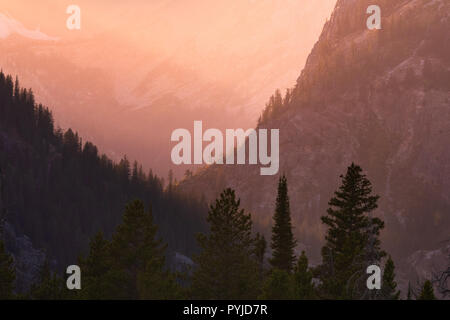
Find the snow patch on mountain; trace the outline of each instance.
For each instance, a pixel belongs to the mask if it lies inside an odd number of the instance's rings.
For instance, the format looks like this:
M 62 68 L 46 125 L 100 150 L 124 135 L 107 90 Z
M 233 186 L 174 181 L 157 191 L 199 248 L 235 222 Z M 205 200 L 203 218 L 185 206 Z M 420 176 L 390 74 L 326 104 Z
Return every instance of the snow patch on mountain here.
M 0 13 L 0 39 L 4 39 L 8 38 L 11 34 L 18 34 L 24 37 L 36 40 L 44 40 L 49 41 L 54 40 L 55 42 L 59 38 L 51 37 L 45 34 L 38 30 L 30 30 L 23 26 L 23 24 L 6 14 Z

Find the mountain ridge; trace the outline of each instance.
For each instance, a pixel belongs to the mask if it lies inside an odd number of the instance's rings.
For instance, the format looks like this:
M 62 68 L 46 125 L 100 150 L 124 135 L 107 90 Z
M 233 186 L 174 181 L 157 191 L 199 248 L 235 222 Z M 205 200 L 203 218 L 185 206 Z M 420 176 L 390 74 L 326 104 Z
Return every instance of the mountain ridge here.
M 21 36 L 35 40 L 53 41 L 58 40 L 58 38 L 47 35 L 39 30 L 30 30 L 24 27 L 20 22 L 9 16 L 2 13 L 0 13 L 0 39 L 5 39 L 11 36 L 16 34 Z
M 279 106 L 271 106 L 259 128 L 280 128 L 280 174 L 287 174 L 295 234 L 300 242 L 299 250 L 306 248 L 314 263 L 318 262 L 324 229 L 320 222 L 320 216 L 325 214 L 328 201 L 338 186 L 339 176 L 352 161 L 360 164 L 374 185 L 374 191 L 382 197 L 377 212 L 387 224 L 382 234 L 383 243 L 401 265 L 405 273 L 408 256 L 418 250 L 431 250 L 447 237 L 450 224 L 450 200 L 446 192 L 450 187 L 450 154 L 446 143 L 450 121 L 449 102 L 450 96 L 449 79 L 450 69 L 448 37 L 450 6 L 445 1 L 407 0 L 402 1 L 379 1 L 382 12 L 382 30 L 368 31 L 365 25 L 366 11 L 369 1 L 338 1 L 335 10 L 310 54 L 297 82 L 286 102 Z M 268 234 L 274 207 L 277 177 L 259 177 L 256 168 L 249 166 L 225 166 L 213 165 L 200 171 L 191 178 L 181 182 L 179 188 L 185 192 L 203 194 L 209 199 L 216 197 L 221 188 L 232 187 L 263 230 Z

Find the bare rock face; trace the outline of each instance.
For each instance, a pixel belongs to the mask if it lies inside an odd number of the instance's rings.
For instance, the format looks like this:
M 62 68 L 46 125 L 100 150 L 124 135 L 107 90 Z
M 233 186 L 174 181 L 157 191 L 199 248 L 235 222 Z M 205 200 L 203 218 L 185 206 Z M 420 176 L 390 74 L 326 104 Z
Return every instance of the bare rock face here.
M 445 272 L 449 273 L 450 267 L 450 243 L 446 242 L 432 250 L 419 250 L 413 253 L 407 260 L 408 267 L 405 268 L 409 279 L 415 279 L 411 286 L 417 288 L 416 291 L 424 279 L 431 279 L 433 282 L 435 294 L 440 299 L 450 299 L 448 291 L 450 290 L 450 280 L 440 276 Z M 407 292 L 407 284 L 405 280 L 403 283 L 403 292 Z M 409 283 L 411 285 L 411 280 Z
M 24 293 L 29 290 L 30 286 L 38 277 L 41 267 L 45 260 L 45 253 L 42 251 L 35 248 L 29 238 L 25 235 L 18 235 L 10 224 L 6 223 L 4 228 L 6 248 L 13 256 L 16 275 L 16 291 L 19 293 Z
M 382 12 L 382 30 L 368 30 L 366 25 L 368 1 L 346 1 L 339 1 L 331 18 L 326 24 L 288 101 L 267 120 L 260 124 L 261 128 L 280 128 L 280 173 L 287 176 L 295 234 L 314 262 L 318 261 L 324 230 L 319 218 L 326 213 L 327 203 L 340 183 L 340 176 L 352 162 L 359 164 L 372 182 L 375 192 L 381 196 L 377 213 L 385 222 L 386 227 L 382 234 L 383 247 L 398 261 L 406 262 L 408 256 L 418 250 L 431 250 L 438 243 L 448 237 L 450 228 L 450 149 L 448 145 L 450 134 L 450 43 L 448 31 L 450 27 L 450 4 L 443 0 L 379 1 Z M 233 187 L 261 229 L 269 232 L 275 201 L 278 176 L 259 176 L 259 166 L 240 165 L 213 165 L 198 172 L 192 177 L 181 182 L 179 188 L 184 191 L 202 194 L 209 200 L 214 199 L 224 187 Z

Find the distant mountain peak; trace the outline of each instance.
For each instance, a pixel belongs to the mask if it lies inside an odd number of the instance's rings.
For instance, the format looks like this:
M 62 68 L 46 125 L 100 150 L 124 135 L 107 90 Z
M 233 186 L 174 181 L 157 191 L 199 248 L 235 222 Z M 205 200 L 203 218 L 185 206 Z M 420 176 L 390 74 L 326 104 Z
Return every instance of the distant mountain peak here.
M 38 30 L 30 30 L 25 27 L 22 23 L 18 21 L 6 14 L 0 13 L 0 39 L 4 39 L 8 38 L 11 34 L 17 34 L 24 37 L 36 40 L 42 40 L 46 41 L 57 40 L 59 39 L 54 37 L 49 36 L 42 32 Z

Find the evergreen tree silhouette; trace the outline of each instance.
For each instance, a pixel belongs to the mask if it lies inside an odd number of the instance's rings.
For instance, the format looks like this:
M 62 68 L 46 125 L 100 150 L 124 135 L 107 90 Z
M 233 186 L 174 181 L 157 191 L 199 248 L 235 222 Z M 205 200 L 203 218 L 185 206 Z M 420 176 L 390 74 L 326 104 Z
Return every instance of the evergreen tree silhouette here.
M 287 181 L 286 177 L 284 175 L 279 179 L 278 188 L 278 193 L 276 201 L 276 207 L 274 217 L 273 215 L 274 225 L 272 228 L 272 239 L 271 243 L 272 253 L 272 257 L 270 260 L 271 267 L 290 272 L 292 271 L 295 260 L 294 249 L 296 245 L 296 241 L 294 238 L 292 230 L 288 192 Z
M 372 187 L 370 182 L 363 173 L 360 167 L 352 163 L 345 176 L 341 176 L 342 183 L 335 195 L 329 202 L 330 207 L 327 211 L 327 215 L 322 217 L 322 221 L 328 228 L 325 239 L 326 243 L 322 250 L 322 265 L 317 268 L 321 282 L 321 294 L 328 298 L 337 299 L 344 299 L 361 298 L 367 291 L 365 280 L 367 266 L 374 264 L 379 264 L 380 259 L 385 256 L 385 252 L 380 249 L 380 242 L 378 238 L 380 231 L 385 225 L 379 218 L 371 217 L 367 215 L 377 208 L 377 202 L 380 196 L 372 195 Z
M 426 280 L 423 285 L 422 289 L 417 300 L 436 300 L 436 298 L 434 294 L 434 290 L 431 281 L 427 280 Z
M 196 266 L 193 276 L 192 285 L 192 294 L 194 298 L 211 299 L 255 299 L 258 294 L 258 264 L 255 257 L 255 241 L 251 234 L 252 223 L 250 215 L 240 208 L 240 200 L 236 198 L 234 189 L 226 189 L 210 208 L 207 219 L 210 229 L 210 234 L 199 234 L 198 241 L 202 252 L 193 258 Z
M 397 284 L 395 280 L 395 266 L 393 261 L 391 257 L 389 256 L 385 264 L 381 292 L 383 299 L 394 300 L 398 300 L 400 295 L 400 291 L 397 290 Z
M 295 283 L 296 295 L 297 299 L 303 299 L 301 300 L 309 299 L 313 299 L 314 295 L 315 287 L 312 280 L 313 278 L 313 273 L 310 269 L 308 263 L 308 258 L 303 250 L 302 253 L 298 260 L 294 273 L 294 279 Z

